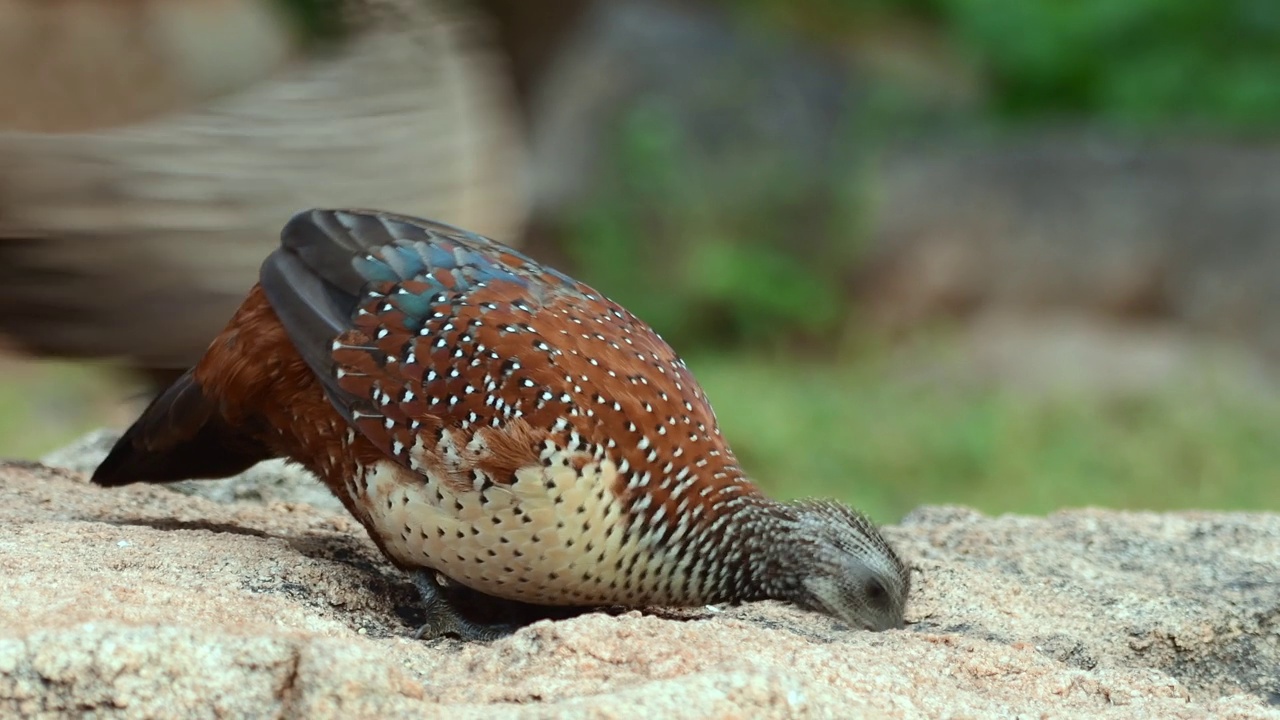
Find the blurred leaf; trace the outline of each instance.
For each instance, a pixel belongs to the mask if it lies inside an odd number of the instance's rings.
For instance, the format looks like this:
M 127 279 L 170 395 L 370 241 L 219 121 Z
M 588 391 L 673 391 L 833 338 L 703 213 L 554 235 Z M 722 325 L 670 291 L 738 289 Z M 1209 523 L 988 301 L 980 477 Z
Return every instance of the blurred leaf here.
M 731 148 L 724 157 L 691 159 L 692 149 L 668 108 L 651 101 L 632 109 L 619 129 L 610 159 L 616 166 L 578 217 L 563 244 L 578 274 L 649 323 L 678 348 L 782 344 L 799 337 L 830 341 L 842 314 L 841 279 L 856 260 L 851 240 L 857 207 L 840 189 L 825 188 L 783 159 L 769 167 L 735 167 Z
M 722 0 L 723 4 L 758 23 L 802 28 L 819 36 L 866 34 L 868 25 L 887 24 L 891 18 L 907 16 L 930 21 L 985 68 L 993 111 L 1017 119 L 1057 115 L 1074 115 L 1148 127 L 1171 124 L 1208 124 L 1229 130 L 1259 130 L 1280 126 L 1280 83 L 1274 81 L 1280 71 L 1280 2 L 1266 0 L 1007 0 Z
M 273 0 L 293 24 L 295 31 L 303 41 L 303 46 L 313 50 L 328 48 L 347 37 L 350 30 L 346 25 L 345 13 L 350 0 Z

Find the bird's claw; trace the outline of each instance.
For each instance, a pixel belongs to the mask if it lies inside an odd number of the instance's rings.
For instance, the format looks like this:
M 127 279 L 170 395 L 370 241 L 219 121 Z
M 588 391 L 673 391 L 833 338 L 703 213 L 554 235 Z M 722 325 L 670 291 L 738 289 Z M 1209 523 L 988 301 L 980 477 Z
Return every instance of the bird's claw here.
M 419 571 L 413 574 L 413 581 L 420 594 L 427 621 L 412 635 L 416 640 L 432 640 L 448 635 L 452 635 L 466 642 L 495 640 L 513 633 L 517 626 L 505 624 L 487 624 L 474 622 L 462 616 L 441 592 L 438 584 L 428 571 Z

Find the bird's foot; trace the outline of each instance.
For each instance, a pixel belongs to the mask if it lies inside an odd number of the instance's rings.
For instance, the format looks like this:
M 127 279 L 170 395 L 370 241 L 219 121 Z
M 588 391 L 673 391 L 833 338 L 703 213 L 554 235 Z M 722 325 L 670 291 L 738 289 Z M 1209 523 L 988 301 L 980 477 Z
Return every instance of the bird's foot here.
M 517 629 L 516 625 L 478 623 L 463 617 L 454 605 L 446 598 L 431 572 L 427 571 L 417 571 L 412 574 L 412 579 L 420 594 L 427 621 L 412 636 L 416 639 L 431 640 L 447 635 L 452 635 L 464 641 L 490 641 L 509 635 Z

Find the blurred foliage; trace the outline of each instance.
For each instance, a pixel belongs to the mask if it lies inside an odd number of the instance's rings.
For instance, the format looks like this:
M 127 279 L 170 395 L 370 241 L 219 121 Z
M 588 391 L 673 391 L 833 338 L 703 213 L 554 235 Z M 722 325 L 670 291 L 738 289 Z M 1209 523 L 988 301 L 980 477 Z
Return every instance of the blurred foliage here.
M 658 105 L 635 107 L 619 130 L 611 156 L 615 167 L 568 232 L 563 244 L 576 273 L 655 327 L 678 348 L 797 345 L 829 347 L 844 315 L 843 280 L 856 262 L 855 226 L 858 216 L 851 177 L 822 181 L 786 164 L 733 168 L 719 162 L 690 161 L 696 151 L 671 115 Z
M 942 39 L 971 56 L 987 79 L 991 109 L 1001 116 L 1022 119 L 1069 114 L 1145 128 L 1173 124 L 1232 130 L 1263 130 L 1280 123 L 1280 1 L 1264 0 L 968 0 L 720 0 L 762 24 L 786 24 L 828 37 L 868 32 L 906 17 L 937 29 Z
M 614 136 L 610 171 L 570 227 L 564 242 L 575 272 L 655 326 L 687 357 L 747 472 L 780 497 L 835 496 L 854 502 L 885 522 L 922 503 L 962 503 L 989 512 L 1046 512 L 1063 506 L 1093 505 L 1154 510 L 1200 508 L 1280 510 L 1280 403 L 1180 384 L 1160 393 L 1132 397 L 1038 396 L 976 385 L 906 382 L 874 351 L 816 366 L 786 352 L 784 363 L 706 351 L 728 348 L 839 347 L 848 320 L 844 286 L 858 259 L 863 197 L 857 157 L 832 158 L 844 173 L 814 174 L 785 160 L 763 165 L 748 153 L 723 152 L 707 162 L 702 144 L 685 135 L 675 110 L 654 102 L 633 108 Z M 968 55 L 986 77 L 992 116 L 1019 120 L 1065 114 L 1143 126 L 1199 123 L 1233 130 L 1280 125 L 1280 0 L 720 0 L 760 24 L 797 26 L 832 41 L 905 21 L 933 28 L 940 42 Z M 0 372 L 0 456 L 34 456 L 102 423 L 110 387 L 54 364 L 28 376 Z M 341 33 L 336 0 L 280 0 L 312 38 L 331 39 Z M 884 120 L 863 115 L 847 140 L 854 148 Z
M 344 0 L 274 0 L 284 17 L 290 22 L 297 37 L 301 38 L 303 47 L 312 51 L 322 51 L 330 49 L 349 35 L 350 28 L 346 26 Z
M 851 147 L 845 173 L 786 166 L 789 148 L 778 148 L 772 156 L 744 151 L 706 153 L 707 138 L 682 136 L 687 118 L 660 103 L 638 104 L 620 126 L 608 161 L 613 163 L 587 209 L 572 221 L 564 244 L 572 269 L 650 322 L 680 349 L 776 346 L 831 347 L 847 313 L 845 291 L 856 270 L 866 188 L 859 184 L 857 147 L 866 151 L 911 114 L 884 82 L 863 88 L 845 143 Z M 746 24 L 772 31 L 789 27 L 837 46 L 876 34 L 879 27 L 890 37 L 906 23 L 929 27 L 936 44 L 973 62 L 985 80 L 988 122 L 1073 117 L 1140 129 L 1198 127 L 1238 131 L 1280 126 L 1280 2 L 1273 0 L 1126 0 L 717 0 L 735 9 Z

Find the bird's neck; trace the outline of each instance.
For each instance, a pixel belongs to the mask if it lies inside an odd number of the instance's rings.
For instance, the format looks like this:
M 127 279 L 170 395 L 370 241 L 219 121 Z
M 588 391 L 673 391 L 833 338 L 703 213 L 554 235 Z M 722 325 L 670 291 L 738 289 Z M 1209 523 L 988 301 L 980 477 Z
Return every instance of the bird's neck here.
M 797 550 L 793 541 L 795 518 L 785 505 L 760 494 L 744 496 L 738 505 L 720 515 L 710 526 L 711 545 L 704 552 L 713 559 L 708 565 L 708 584 L 713 590 L 709 603 L 742 602 L 790 597 L 798 580 L 788 569 L 795 565 L 790 560 Z

